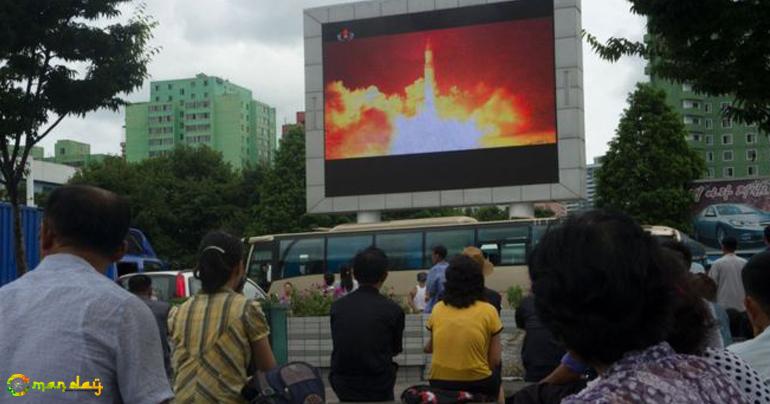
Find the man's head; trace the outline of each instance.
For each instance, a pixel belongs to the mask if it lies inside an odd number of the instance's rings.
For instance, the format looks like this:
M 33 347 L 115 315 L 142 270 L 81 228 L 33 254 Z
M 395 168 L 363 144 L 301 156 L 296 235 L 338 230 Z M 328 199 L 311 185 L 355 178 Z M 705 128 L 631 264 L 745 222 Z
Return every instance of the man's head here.
M 131 220 L 130 206 L 125 199 L 109 191 L 91 186 L 79 185 L 71 185 L 55 189 L 48 197 L 41 230 L 41 247 L 44 256 L 65 250 L 72 253 L 93 256 L 102 261 L 114 262 L 120 259 L 125 251 L 125 240 Z
M 737 250 L 737 246 L 738 244 L 736 238 L 732 236 L 727 236 L 722 239 L 721 243 L 722 251 L 726 254 L 733 253 Z
M 432 248 L 432 260 L 433 264 L 437 264 L 438 263 L 446 260 L 447 252 L 447 250 L 445 246 L 441 245 L 437 245 Z
M 353 260 L 353 273 L 355 278 L 360 284 L 365 285 L 380 287 L 382 283 L 387 277 L 387 270 L 388 262 L 387 257 L 381 249 L 374 247 L 370 247 L 356 254 Z
M 424 286 L 427 280 L 427 274 L 424 272 L 419 272 L 417 275 L 417 281 L 419 285 Z
M 324 274 L 324 282 L 326 286 L 331 286 L 334 284 L 335 280 L 335 275 L 332 273 L 328 272 Z
M 130 292 L 139 295 L 148 297 L 152 295 L 152 282 L 150 277 L 146 275 L 141 274 L 130 277 L 128 283 L 128 288 Z
M 745 300 L 746 311 L 754 329 L 755 335 L 757 335 L 765 330 L 770 324 L 770 252 L 763 252 L 752 257 L 742 270 L 742 279 L 746 295 Z
M 769 246 L 770 246 L 770 225 L 769 225 L 764 228 L 764 237 L 763 239 L 765 244 Z

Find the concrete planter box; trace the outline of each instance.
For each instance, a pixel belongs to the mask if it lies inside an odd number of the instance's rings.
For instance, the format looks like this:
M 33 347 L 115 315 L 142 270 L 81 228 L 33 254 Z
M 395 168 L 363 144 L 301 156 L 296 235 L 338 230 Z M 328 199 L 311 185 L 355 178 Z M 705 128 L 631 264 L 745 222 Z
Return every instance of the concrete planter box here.
M 288 361 L 301 361 L 309 363 L 319 368 L 326 378 L 330 365 L 332 346 L 330 320 L 328 316 L 321 317 L 288 317 Z M 428 332 L 425 328 L 426 316 L 419 314 L 406 315 L 403 342 L 404 351 L 395 358 L 395 362 L 400 366 L 398 374 L 397 383 L 419 382 L 427 379 L 430 366 L 430 355 L 423 353 L 423 348 L 427 340 Z M 521 376 L 520 354 L 521 342 L 520 333 L 515 327 L 513 310 L 503 310 L 502 317 L 504 328 L 503 338 L 504 352 L 504 360 L 503 375 L 507 377 L 514 376 Z

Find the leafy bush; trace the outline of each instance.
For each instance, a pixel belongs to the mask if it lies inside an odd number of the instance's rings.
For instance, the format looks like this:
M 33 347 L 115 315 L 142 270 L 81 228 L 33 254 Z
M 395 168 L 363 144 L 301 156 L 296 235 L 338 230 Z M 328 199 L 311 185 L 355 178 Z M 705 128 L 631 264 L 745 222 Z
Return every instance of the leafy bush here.
M 508 288 L 506 292 L 507 300 L 510 306 L 510 307 L 514 309 L 518 307 L 523 297 L 523 287 L 516 285 Z
M 292 296 L 290 307 L 292 316 L 299 317 L 324 316 L 329 316 L 331 305 L 334 299 L 333 295 L 324 292 L 323 287 L 315 286 L 308 289 L 303 290 L 296 293 Z

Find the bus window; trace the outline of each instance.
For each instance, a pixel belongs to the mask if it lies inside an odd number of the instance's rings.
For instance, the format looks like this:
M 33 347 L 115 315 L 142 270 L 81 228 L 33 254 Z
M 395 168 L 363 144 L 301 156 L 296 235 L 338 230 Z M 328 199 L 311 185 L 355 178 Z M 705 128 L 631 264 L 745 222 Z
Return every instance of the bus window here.
M 309 238 L 307 239 L 289 239 L 280 241 L 280 256 L 278 264 L 278 274 L 280 279 L 293 277 L 302 275 L 319 274 L 323 273 L 324 245 L 322 238 Z M 278 280 L 274 277 L 273 281 Z
M 423 258 L 423 240 L 421 231 L 412 233 L 389 233 L 376 236 L 376 246 L 384 251 L 388 258 L 390 268 L 394 270 L 413 269 L 417 269 L 422 268 Z
M 526 254 L 527 250 L 525 242 L 513 242 L 509 243 L 503 243 L 500 252 L 500 261 L 502 265 L 522 265 L 526 264 Z
M 464 229 L 460 230 L 426 231 L 425 256 L 425 262 L 424 267 L 428 268 L 432 266 L 431 258 L 432 256 L 432 248 L 437 245 L 442 245 L 447 248 L 448 258 L 461 253 L 464 248 L 469 246 L 473 246 L 475 242 L 473 229 Z
M 356 254 L 360 251 L 367 248 L 373 244 L 373 238 L 370 234 L 363 236 L 333 237 L 327 238 L 327 248 L 326 267 L 328 272 L 339 273 L 339 268 L 343 265 L 349 265 Z
M 273 250 L 272 251 L 273 243 L 261 243 L 254 245 L 251 254 L 247 276 L 256 282 L 261 287 L 267 291 L 275 274 L 272 274 Z
M 495 265 L 522 265 L 526 264 L 526 259 L 527 245 L 529 238 L 529 226 L 508 226 L 506 227 L 500 227 L 480 228 L 478 231 L 478 241 L 480 248 L 488 258 Z

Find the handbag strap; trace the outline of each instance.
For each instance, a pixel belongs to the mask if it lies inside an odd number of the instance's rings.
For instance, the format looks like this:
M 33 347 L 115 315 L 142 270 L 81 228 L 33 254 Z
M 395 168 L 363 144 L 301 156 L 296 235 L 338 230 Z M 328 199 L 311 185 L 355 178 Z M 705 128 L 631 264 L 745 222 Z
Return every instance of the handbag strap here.
M 270 385 L 267 379 L 265 372 L 261 371 L 257 371 L 257 382 L 258 380 L 260 394 L 265 397 L 270 397 L 276 394 L 276 392 Z

